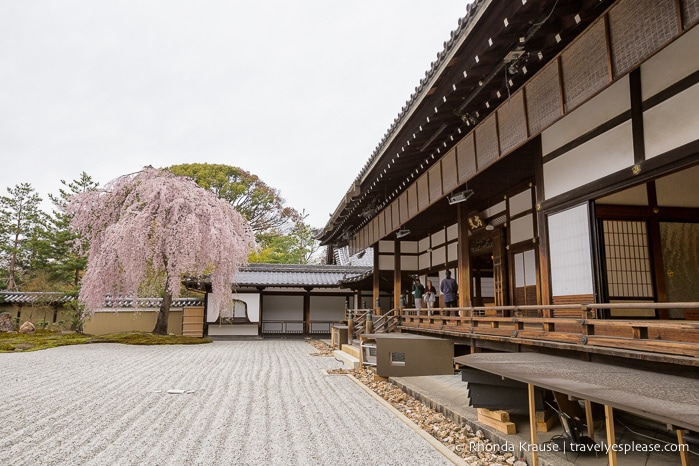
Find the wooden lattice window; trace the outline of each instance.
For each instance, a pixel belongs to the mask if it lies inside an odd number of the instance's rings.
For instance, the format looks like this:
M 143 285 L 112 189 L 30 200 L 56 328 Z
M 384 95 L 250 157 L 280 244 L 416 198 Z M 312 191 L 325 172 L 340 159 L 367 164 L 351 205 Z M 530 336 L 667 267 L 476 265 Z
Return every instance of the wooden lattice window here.
M 650 255 L 646 222 L 639 221 L 603 220 L 605 260 L 608 294 L 610 298 L 653 298 L 653 279 L 650 261 Z

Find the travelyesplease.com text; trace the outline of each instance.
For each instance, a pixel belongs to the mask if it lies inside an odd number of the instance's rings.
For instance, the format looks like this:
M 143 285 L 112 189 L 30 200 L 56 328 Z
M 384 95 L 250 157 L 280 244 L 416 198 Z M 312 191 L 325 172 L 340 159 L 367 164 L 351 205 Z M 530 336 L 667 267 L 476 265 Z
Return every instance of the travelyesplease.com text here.
M 639 443 L 635 442 L 615 444 L 610 445 L 604 442 L 596 443 L 579 443 L 567 442 L 560 444 L 549 442 L 538 444 L 532 444 L 526 441 L 522 441 L 517 443 L 508 443 L 500 444 L 496 443 L 472 442 L 470 444 L 471 451 L 495 453 L 500 452 L 509 452 L 513 453 L 522 452 L 550 452 L 595 453 L 608 455 L 610 450 L 622 454 L 626 454 L 634 452 L 652 453 L 653 452 L 684 452 L 689 451 L 689 444 L 662 443 Z

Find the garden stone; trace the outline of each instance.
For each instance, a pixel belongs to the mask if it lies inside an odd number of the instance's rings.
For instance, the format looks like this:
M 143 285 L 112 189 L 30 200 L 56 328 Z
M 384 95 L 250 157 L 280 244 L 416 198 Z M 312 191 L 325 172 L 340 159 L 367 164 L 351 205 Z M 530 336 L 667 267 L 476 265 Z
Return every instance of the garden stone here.
M 21 334 L 34 334 L 36 330 L 34 325 L 31 322 L 27 321 L 20 326 L 19 332 Z
M 0 332 L 14 332 L 14 326 L 11 314 L 7 312 L 2 312 L 0 315 Z

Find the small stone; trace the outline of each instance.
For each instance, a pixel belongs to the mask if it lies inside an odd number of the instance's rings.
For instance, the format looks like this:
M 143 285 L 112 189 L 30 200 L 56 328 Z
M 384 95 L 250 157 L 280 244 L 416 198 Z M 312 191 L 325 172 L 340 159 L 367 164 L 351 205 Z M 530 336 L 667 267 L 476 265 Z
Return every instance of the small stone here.
M 515 461 L 515 458 L 511 456 L 512 457 L 510 457 L 505 460 L 508 464 L 513 465 L 514 465 Z
M 20 326 L 19 332 L 21 334 L 34 334 L 36 331 L 35 327 L 31 322 L 27 321 Z
M 480 430 L 477 430 L 475 434 L 479 439 L 481 439 L 485 438 L 485 437 L 484 433 Z

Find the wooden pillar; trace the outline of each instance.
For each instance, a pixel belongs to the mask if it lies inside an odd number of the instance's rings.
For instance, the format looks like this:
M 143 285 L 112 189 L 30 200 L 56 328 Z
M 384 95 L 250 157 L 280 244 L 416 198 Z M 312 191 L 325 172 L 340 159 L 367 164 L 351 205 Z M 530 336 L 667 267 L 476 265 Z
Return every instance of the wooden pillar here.
M 509 304 L 509 288 L 507 260 L 507 250 L 506 239 L 501 228 L 497 228 L 491 232 L 493 246 L 493 272 L 494 286 L 495 304 L 501 306 Z
M 311 317 L 310 294 L 311 288 L 305 288 L 306 292 L 304 295 L 303 304 L 304 333 L 309 334 L 311 333 Z
M 668 293 L 664 263 L 663 258 L 660 224 L 658 217 L 657 195 L 655 182 L 651 181 L 646 185 L 649 204 L 651 208 L 652 214 L 648 222 L 648 232 L 650 243 L 653 269 L 655 278 L 656 296 L 657 302 L 668 302 Z M 661 319 L 669 319 L 669 309 L 658 309 L 656 312 L 657 317 Z
M 536 412 L 535 395 L 535 388 L 533 384 L 528 384 L 528 397 L 529 411 L 530 431 L 530 435 L 532 448 L 531 452 L 532 458 L 532 462 L 531 464 L 535 466 L 538 465 L 537 438 Z
M 540 304 L 552 304 L 552 296 L 550 276 L 549 259 L 548 249 L 549 249 L 548 239 L 547 216 L 540 210 L 541 203 L 545 198 L 544 188 L 543 159 L 542 155 L 535 158 L 534 173 L 535 171 L 535 181 L 534 185 L 535 197 L 536 215 L 537 219 L 536 224 L 537 229 L 536 234 L 539 238 L 538 257 L 538 281 L 540 288 Z M 538 154 L 542 153 L 540 135 L 536 139 L 537 148 Z M 544 310 L 544 317 L 551 317 L 551 310 Z
M 400 304 L 402 291 L 402 283 L 401 276 L 402 278 L 401 267 L 401 244 L 399 240 L 395 240 L 394 245 L 394 265 L 393 288 L 393 308 L 395 309 L 400 308 Z
M 472 306 L 471 300 L 472 292 L 470 260 L 470 256 L 468 217 L 465 203 L 461 203 L 457 205 L 457 261 L 459 294 L 458 307 L 467 307 Z
M 378 300 L 380 296 L 380 278 L 379 255 L 379 246 L 377 242 L 373 247 L 374 251 L 373 278 L 373 299 L 371 304 L 370 302 L 369 308 L 375 308 L 375 313 L 380 314 L 380 308 L 377 304 Z
M 689 466 L 690 462 L 689 457 L 689 452 L 688 447 L 686 443 L 683 438 L 684 432 L 681 428 L 676 430 L 677 434 L 678 443 L 680 450 L 680 454 L 681 462 L 682 466 Z
M 259 293 L 259 312 L 258 331 L 258 335 L 262 335 L 263 333 L 263 314 L 264 310 L 263 305 L 263 292 L 264 288 L 257 288 L 257 289 Z M 208 299 L 207 301 L 207 307 L 208 305 Z M 208 298 L 208 294 L 207 292 L 207 296 Z
M 607 435 L 607 443 L 609 448 L 608 453 L 608 462 L 609 466 L 617 466 L 617 459 L 616 452 L 613 447 L 615 443 L 615 435 L 614 424 L 613 407 L 609 405 L 605 405 L 604 410 L 605 408 L 606 429 Z
M 584 400 L 585 411 L 587 427 L 587 433 L 589 438 L 594 440 L 594 422 L 592 414 L 592 406 L 590 400 Z

